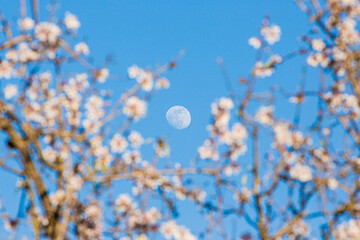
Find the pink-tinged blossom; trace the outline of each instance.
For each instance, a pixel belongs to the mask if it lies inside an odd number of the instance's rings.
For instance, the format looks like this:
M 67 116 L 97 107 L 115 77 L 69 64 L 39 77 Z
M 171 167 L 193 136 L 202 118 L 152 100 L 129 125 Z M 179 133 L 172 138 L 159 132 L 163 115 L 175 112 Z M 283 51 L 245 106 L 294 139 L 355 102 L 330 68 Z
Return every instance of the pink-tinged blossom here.
M 137 120 L 145 116 L 147 111 L 147 103 L 136 96 L 132 96 L 126 100 L 125 105 L 123 110 L 124 114 L 136 120 Z
M 161 223 L 160 231 L 163 235 L 165 238 L 169 240 L 169 239 L 173 238 L 174 234 L 177 229 L 177 224 L 173 221 L 168 221 L 162 224 Z
M 0 63 L 0 79 L 3 78 L 10 79 L 12 77 L 13 71 L 13 67 L 11 63 L 10 63 L 6 60 L 2 60 Z
M 107 147 L 102 146 L 95 149 L 95 154 L 97 157 L 96 161 L 95 162 L 95 169 L 100 171 L 105 170 L 109 167 L 113 160 L 113 156 L 111 155 L 108 147 Z
M 211 132 L 212 136 L 217 136 L 215 135 L 220 134 L 228 129 L 228 124 L 230 120 L 230 111 L 234 106 L 233 101 L 229 98 L 224 98 L 224 97 L 219 100 L 211 104 L 211 111 L 213 115 L 214 122 L 213 125 L 208 126 L 208 130 Z
M 127 236 L 123 237 L 121 237 L 120 240 L 131 240 L 131 238 Z
M 220 131 L 219 134 L 219 139 L 220 143 L 224 143 L 228 145 L 231 145 L 233 141 L 233 138 L 231 133 L 227 128 L 226 130 Z M 212 133 L 213 136 L 217 135 L 213 133 Z M 209 128 L 210 130 L 211 132 L 211 128 Z
M 87 119 L 91 120 L 92 121 L 96 121 L 103 117 L 105 113 L 103 107 L 104 103 L 102 98 L 98 96 L 94 95 L 90 96 L 92 97 L 89 97 L 85 105 Z
M 290 230 L 288 234 L 287 235 L 292 239 L 296 239 L 300 238 L 300 239 L 308 237 L 310 234 L 310 230 L 308 226 L 304 221 L 300 219 L 301 220 L 295 221 Z
M 325 163 L 330 163 L 331 161 L 331 157 L 328 153 L 324 148 L 318 148 L 313 151 L 314 156 L 321 162 L 327 164 Z
M 25 18 L 18 21 L 18 25 L 19 25 L 21 30 L 26 31 L 33 29 L 33 28 L 35 24 L 34 20 L 28 17 Z
M 34 61 L 38 60 L 40 56 L 39 53 L 31 49 L 27 43 L 23 42 L 18 45 L 18 46 L 17 52 L 18 60 L 23 63 L 30 61 Z
M 190 198 L 197 202 L 201 202 L 202 203 L 204 202 L 207 195 L 207 193 L 206 192 L 199 189 L 195 189 L 190 192 Z
M 240 194 L 236 194 L 233 196 L 234 200 L 236 200 L 238 202 L 248 202 L 253 193 L 252 192 L 252 191 L 245 187 L 243 187 Z
M 62 86 L 63 90 L 66 94 L 66 96 L 68 99 L 68 100 L 76 98 L 81 98 L 80 94 L 79 96 L 79 91 L 75 85 L 75 80 L 74 78 L 70 78 L 68 83 L 66 83 Z M 64 98 L 64 101 L 66 101 L 66 98 Z
M 115 204 L 119 212 L 121 212 L 121 213 L 135 210 L 137 206 L 136 202 L 127 194 L 120 194 L 117 199 L 116 198 Z
M 186 199 L 186 195 L 184 190 L 183 188 L 179 188 L 175 190 L 175 196 L 178 200 L 182 200 L 182 201 Z
M 215 135 L 219 134 L 219 131 L 222 132 L 226 130 L 227 130 L 230 119 L 230 113 L 226 111 L 222 111 L 218 114 L 213 116 L 214 120 L 214 121 L 213 125 L 209 125 L 207 128 L 212 134 L 212 136 L 217 136 Z
M 274 121 L 272 114 L 274 110 L 274 107 L 270 105 L 271 106 L 260 106 L 260 107 L 257 111 L 254 117 L 256 121 L 263 125 L 272 125 Z
M 277 122 L 274 127 L 273 129 L 275 134 L 275 139 L 276 143 L 280 145 L 284 145 L 291 146 L 292 144 L 292 137 L 291 133 L 289 129 L 290 126 L 289 123 L 283 122 Z
M 149 238 L 144 234 L 140 234 L 136 236 L 134 240 L 149 240 Z
M 51 98 L 43 104 L 43 111 L 45 118 L 47 122 L 46 126 L 54 126 L 56 121 L 56 119 L 59 115 L 60 114 L 59 107 L 59 99 L 57 98 Z
M 315 39 L 311 41 L 311 45 L 314 50 L 319 52 L 324 50 L 326 46 L 323 40 L 321 39 Z
M 155 88 L 158 89 L 168 89 L 170 87 L 170 83 L 168 79 L 163 77 L 162 78 L 158 78 L 156 81 Z
M 197 238 L 193 235 L 191 233 L 188 229 L 183 226 L 181 226 L 177 225 L 174 221 L 168 221 L 160 225 L 160 231 L 166 239 L 170 239 L 174 238 L 176 240 L 196 240 Z
M 15 49 L 11 49 L 5 54 L 5 58 L 14 63 L 15 61 L 16 63 L 19 59 L 19 56 L 17 51 Z
M 241 142 L 237 143 L 231 144 L 229 157 L 232 161 L 236 161 L 237 160 L 239 156 L 244 155 L 247 151 L 247 145 Z
M 355 240 L 360 239 L 360 220 L 356 219 L 352 219 L 347 222 L 342 223 L 338 225 L 335 229 L 335 236 L 336 240 Z
M 247 138 L 247 131 L 245 127 L 240 123 L 235 123 L 232 127 L 231 132 L 227 131 L 224 131 L 220 132 L 220 141 L 227 144 L 230 147 L 229 158 L 234 161 L 241 155 L 245 154 L 247 150 L 247 145 L 246 147 L 245 141 Z M 208 154 L 207 151 L 211 150 L 211 145 L 209 149 L 206 149 L 205 145 L 204 144 L 204 149 L 198 149 L 204 151 L 202 154 Z
M 343 42 L 347 44 L 352 45 L 356 44 L 360 42 L 360 35 L 356 28 L 357 22 L 357 21 L 351 18 L 347 17 L 339 27 L 340 33 L 340 38 Z
M 74 48 L 75 52 L 78 54 L 89 55 L 90 51 L 88 46 L 85 42 L 81 42 L 77 44 L 76 44 Z
M 309 166 L 301 164 L 296 164 L 295 166 L 291 167 L 290 172 L 290 174 L 291 178 L 299 180 L 302 182 L 307 182 L 312 180 L 312 174 L 311 169 Z
M 155 152 L 157 156 L 162 157 L 168 157 L 170 154 L 170 148 L 162 139 L 158 139 L 154 145 Z
M 210 140 L 205 140 L 203 146 L 199 147 L 198 150 L 199 157 L 202 159 L 211 159 L 215 160 L 215 161 L 219 159 L 218 151 L 215 149 L 213 145 L 212 145 Z
M 305 139 L 302 133 L 303 132 L 298 131 L 294 131 L 293 133 L 292 131 L 291 139 L 292 137 L 291 141 L 292 145 L 295 149 L 299 149 L 306 144 L 310 144 L 311 142 L 311 141 L 309 142 Z
M 271 45 L 272 45 L 280 40 L 281 32 L 281 30 L 279 26 L 275 25 L 270 25 L 272 26 L 264 26 L 261 30 L 261 34 L 267 42 Z
M 4 224 L 3 226 L 6 231 L 10 232 L 12 229 L 13 228 L 12 223 L 10 220 L 11 219 L 5 219 Z
M 135 131 L 131 131 L 128 137 L 128 138 L 130 142 L 132 147 L 137 148 L 139 148 L 144 142 L 144 140 L 142 136 L 139 132 Z
M 65 15 L 64 23 L 67 29 L 72 30 L 77 30 L 81 25 L 81 23 L 79 22 L 77 17 L 71 13 L 70 12 L 66 12 Z
M 330 60 L 327 55 L 321 52 L 320 53 L 312 54 L 309 55 L 306 61 L 310 66 L 315 67 L 319 66 L 319 65 L 324 68 L 328 66 L 330 62 Z
M 70 176 L 67 182 L 67 190 L 70 191 L 75 191 L 75 192 L 80 190 L 83 184 L 84 183 L 82 178 L 80 176 L 76 175 L 71 175 L 73 176 Z
M 102 222 L 102 208 L 98 206 L 96 202 L 95 202 L 88 206 L 86 207 L 84 213 L 85 211 L 85 216 L 84 216 L 80 218 L 78 223 L 77 224 L 77 234 L 79 239 L 97 239 L 97 240 L 102 238 L 103 225 Z
M 330 128 L 323 128 L 322 131 L 322 135 L 323 133 L 326 137 L 327 136 L 331 134 L 331 132 Z
M 333 56 L 334 60 L 340 62 L 346 60 L 346 56 L 345 52 L 338 47 L 334 47 L 332 53 L 333 51 Z
M 255 63 L 255 67 L 253 71 L 254 76 L 262 78 L 269 77 L 275 72 L 274 68 L 267 65 L 260 61 L 259 61 Z
M 111 140 L 110 144 L 111 148 L 111 151 L 115 153 L 122 153 L 127 148 L 128 144 L 127 140 L 119 134 L 115 134 Z
M 338 187 L 339 183 L 335 178 L 329 178 L 327 181 L 327 186 L 332 190 L 334 190 Z
M 281 63 L 283 60 L 281 56 L 276 54 L 272 54 L 268 61 L 269 66 L 270 65 L 273 65 Z
M 44 121 L 44 119 L 41 113 L 41 107 L 38 103 L 34 102 L 33 102 L 29 104 L 24 105 L 23 112 L 25 117 L 27 121 L 33 121 L 39 123 L 43 123 Z
M 289 102 L 295 104 L 299 104 L 303 103 L 304 99 L 303 95 L 297 95 L 289 98 Z
M 27 96 L 32 100 L 36 100 L 39 96 L 39 91 L 37 90 L 39 90 L 36 85 L 37 84 L 32 84 L 26 91 L 26 96 Z
M 50 72 L 45 72 L 40 74 L 39 75 L 39 80 L 41 88 L 45 90 L 49 87 L 49 83 L 50 84 L 52 80 L 52 76 Z
M 42 155 L 45 161 L 49 162 L 50 163 L 54 163 L 57 157 L 57 151 L 50 147 L 45 148 L 42 152 Z
M 175 240 L 196 240 L 197 238 L 193 235 L 191 233 L 188 229 L 183 226 L 178 226 L 178 228 L 174 235 Z
M 90 217 L 95 218 L 101 218 L 102 210 L 99 206 L 95 204 L 92 204 L 85 209 L 85 214 Z
M 346 6 L 354 6 L 357 2 L 357 0 L 341 0 L 341 3 L 345 5 Z
M 95 72 L 95 75 L 97 79 L 100 83 L 104 83 L 108 77 L 109 75 L 109 70 L 107 68 L 103 68 Z
M 144 216 L 144 220 L 146 223 L 155 224 L 158 222 L 161 217 L 161 213 L 154 207 L 152 207 L 147 211 L 145 212 Z
M 82 124 L 85 129 L 87 133 L 94 134 L 98 132 L 99 132 L 100 129 L 102 125 L 100 121 L 92 121 L 88 119 L 84 119 L 82 123 Z
M 136 164 L 141 162 L 141 155 L 139 151 L 138 150 L 134 150 L 132 151 L 128 151 L 124 152 L 124 154 L 122 156 L 124 161 L 127 165 Z
M 260 48 L 262 43 L 260 38 L 256 37 L 252 37 L 248 40 L 248 44 L 254 48 L 254 49 L 258 49 Z
M 50 22 L 41 22 L 35 26 L 35 37 L 41 42 L 46 42 L 52 44 L 56 43 L 57 40 L 61 33 L 61 31 L 59 27 L 55 24 Z
M 95 149 L 101 147 L 102 147 L 103 139 L 103 137 L 99 135 L 96 136 L 95 135 L 92 139 L 91 137 L 90 144 L 93 149 Z
M 142 69 L 140 69 L 137 65 L 133 65 L 127 69 L 129 78 L 133 79 L 137 78 L 140 73 L 141 73 Z
M 77 89 L 80 91 L 82 91 L 87 88 L 89 87 L 88 76 L 86 73 L 80 73 L 82 74 L 77 74 L 75 78 L 76 78 Z
M 245 126 L 240 123 L 235 123 L 232 127 L 231 133 L 233 141 L 237 143 L 242 142 L 247 139 L 247 131 L 245 127 Z
M 239 165 L 234 162 L 231 164 L 227 165 L 223 168 L 223 172 L 225 175 L 229 177 L 238 175 L 240 173 L 240 169 Z
M 153 78 L 153 74 L 149 71 L 147 71 L 141 70 L 139 74 L 138 74 L 136 78 L 137 82 L 141 85 L 142 90 L 146 91 L 148 92 L 152 90 L 153 86 L 153 82 L 154 82 Z
M 66 194 L 64 190 L 60 189 L 55 192 L 56 193 L 51 193 L 49 197 L 51 202 L 53 206 L 58 206 L 65 198 Z
M 234 105 L 233 101 L 229 98 L 222 97 L 218 102 L 218 104 L 219 108 L 220 108 L 227 111 L 231 110 L 234 106 Z
M 7 85 L 4 89 L 4 93 L 5 99 L 10 99 L 14 97 L 18 94 L 18 89 L 16 85 L 14 84 L 11 84 Z

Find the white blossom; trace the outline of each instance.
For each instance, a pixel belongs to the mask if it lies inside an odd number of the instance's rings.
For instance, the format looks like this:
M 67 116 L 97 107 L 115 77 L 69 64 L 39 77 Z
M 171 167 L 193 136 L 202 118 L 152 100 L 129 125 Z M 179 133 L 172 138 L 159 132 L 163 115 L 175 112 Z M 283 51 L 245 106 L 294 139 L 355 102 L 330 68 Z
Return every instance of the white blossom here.
M 145 116 L 147 111 L 147 106 L 146 102 L 140 99 L 136 96 L 132 96 L 126 100 L 125 105 L 123 110 L 124 114 L 136 120 L 137 120 Z
M 10 99 L 14 97 L 18 94 L 18 90 L 17 85 L 13 84 L 10 84 L 5 87 L 4 92 L 5 99 Z
M 281 32 L 281 30 L 279 26 L 275 25 L 270 25 L 272 26 L 264 26 L 261 30 L 261 34 L 267 42 L 271 45 L 272 45 L 280 40 Z
M 77 17 L 71 13 L 66 11 L 65 16 L 64 22 L 66 27 L 70 30 L 74 30 L 78 29 L 81 25 L 81 23 L 79 22 Z
M 57 40 L 61 33 L 61 31 L 59 27 L 55 24 L 50 22 L 41 22 L 35 26 L 35 36 L 39 41 L 43 42 L 47 42 L 51 44 L 54 44 Z

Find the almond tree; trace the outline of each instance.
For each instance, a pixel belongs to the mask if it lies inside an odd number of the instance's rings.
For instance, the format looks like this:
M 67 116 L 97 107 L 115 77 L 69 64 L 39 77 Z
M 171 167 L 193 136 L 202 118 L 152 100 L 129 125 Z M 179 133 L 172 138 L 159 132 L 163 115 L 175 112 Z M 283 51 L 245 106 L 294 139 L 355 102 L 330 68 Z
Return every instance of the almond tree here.
M 85 42 L 71 43 L 78 40 L 77 31 L 81 24 L 75 15 L 68 12 L 58 20 L 55 5 L 50 8 L 48 21 L 38 17 L 38 1 L 32 0 L 28 16 L 25 1 L 21 1 L 21 18 L 16 26 L 1 13 L 1 33 L 5 40 L 0 43 L 0 74 L 2 93 L 0 100 L 1 162 L 2 174 L 5 170 L 19 177 L 15 187 L 22 192 L 18 215 L 8 212 L 5 206 L 1 206 L 0 217 L 8 234 L 0 238 L 19 239 L 170 239 L 181 240 L 204 239 L 260 239 L 264 240 L 297 239 L 360 239 L 360 159 L 359 155 L 360 143 L 359 120 L 360 116 L 359 51 L 360 36 L 357 30 L 357 21 L 360 15 L 360 3 L 356 0 L 294 0 L 311 22 L 309 33 L 301 37 L 299 49 L 285 55 L 275 54 L 270 48 L 281 39 L 281 27 L 265 17 L 258 36 L 249 38 L 249 43 L 258 53 L 250 76 L 238 78 L 242 91 L 235 91 L 231 80 L 227 78 L 225 66 L 221 58 L 217 60 L 230 94 L 214 101 L 211 107 L 212 120 L 208 126 L 209 136 L 199 148 L 195 163 L 189 160 L 188 166 L 159 164 L 169 155 L 170 146 L 163 139 L 156 136 L 144 136 L 133 129 L 133 123 L 140 121 L 146 116 L 149 101 L 159 90 L 170 88 L 170 82 L 165 76 L 167 71 L 176 67 L 178 57 L 155 69 L 144 69 L 135 65 L 128 67 L 128 77 L 135 84 L 129 89 L 122 89 L 117 100 L 100 85 L 113 77 L 105 65 L 97 69 L 89 61 L 90 48 Z M 306 57 L 297 92 L 289 92 L 281 86 L 274 86 L 264 93 L 256 88 L 286 62 L 302 56 Z M 207 222 L 207 226 L 185 226 L 177 223 L 179 201 L 190 201 Z M 316 89 L 307 89 L 307 68 L 315 68 L 318 72 Z M 290 119 L 286 119 L 276 106 L 290 101 L 296 114 Z M 151 161 L 142 159 L 142 149 L 155 146 Z M 131 187 L 132 191 L 114 194 L 115 185 L 120 183 Z M 229 230 L 232 223 L 230 219 L 239 219 L 239 224 L 232 227 L 236 232 Z M 79 70 L 70 73 L 69 66 Z

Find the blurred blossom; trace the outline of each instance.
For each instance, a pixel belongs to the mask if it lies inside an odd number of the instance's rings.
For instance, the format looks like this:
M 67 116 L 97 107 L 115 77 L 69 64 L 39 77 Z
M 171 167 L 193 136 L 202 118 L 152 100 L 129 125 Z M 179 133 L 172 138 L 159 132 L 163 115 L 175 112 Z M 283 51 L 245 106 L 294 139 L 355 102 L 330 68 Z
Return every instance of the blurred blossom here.
M 25 18 L 18 21 L 18 25 L 19 24 L 21 30 L 26 31 L 33 29 L 33 28 L 35 24 L 34 20 L 28 17 L 25 17 Z
M 112 139 L 110 143 L 111 149 L 112 152 L 117 153 L 121 153 L 127 148 L 128 144 L 128 143 L 124 137 L 123 137 L 119 134 L 115 134 Z
M 81 25 L 81 24 L 78 20 L 76 16 L 69 12 L 67 12 L 66 11 L 65 16 L 64 22 L 66 27 L 70 30 L 77 30 Z
M 290 176 L 294 179 L 300 180 L 302 182 L 307 182 L 312 180 L 312 177 L 311 168 L 308 166 L 300 164 L 297 164 L 291 168 L 290 171 Z
M 96 72 L 95 74 L 97 79 L 100 83 L 104 83 L 108 77 L 109 75 L 109 70 L 107 68 L 103 68 L 97 71 Z
M 60 28 L 55 24 L 50 22 L 41 22 L 35 26 L 35 36 L 38 40 L 42 42 L 46 42 L 52 44 L 56 43 L 57 40 L 61 32 Z
M 6 60 L 2 60 L 0 63 L 0 79 L 3 78 L 10 79 L 13 74 L 13 68 L 11 64 L 7 61 Z
M 126 100 L 125 105 L 123 111 L 126 115 L 136 120 L 137 120 L 145 116 L 147 111 L 147 106 L 146 102 L 140 99 L 136 96 L 132 96 Z
M 88 55 L 90 54 L 90 51 L 88 46 L 85 42 L 81 42 L 77 44 L 76 44 L 74 48 L 75 52 L 79 54 Z
M 131 197 L 127 194 L 120 194 L 116 200 L 116 206 L 119 211 L 122 212 L 132 211 L 136 209 L 136 204 Z
M 322 39 L 315 39 L 311 41 L 312 48 L 316 51 L 318 51 L 319 52 L 324 50 L 326 46 Z
M 168 79 L 163 77 L 162 78 L 158 78 L 156 81 L 156 83 L 155 88 L 158 89 L 168 89 L 170 87 L 170 83 Z
M 141 155 L 139 151 L 138 150 L 134 150 L 130 151 L 129 150 L 123 153 L 122 157 L 124 161 L 127 165 L 136 164 L 141 162 Z
M 256 37 L 253 37 L 248 40 L 248 44 L 254 48 L 255 49 L 259 49 L 261 46 L 261 39 L 260 39 Z
M 18 94 L 18 90 L 17 86 L 13 84 L 10 84 L 5 87 L 4 92 L 5 99 L 10 99 L 14 97 Z
M 272 45 L 280 40 L 281 32 L 281 30 L 279 26 L 277 25 L 273 25 L 269 26 L 264 26 L 261 30 L 261 34 L 267 42 L 271 45 Z
M 73 176 L 69 177 L 67 185 L 67 190 L 72 191 L 79 191 L 81 188 L 83 184 L 83 180 L 80 176 L 76 175 L 71 175 Z
M 271 106 L 261 106 L 257 111 L 254 117 L 255 117 L 256 120 L 263 125 L 270 125 L 274 122 L 272 114 L 274 110 L 274 107 L 270 105 Z
M 128 74 L 129 78 L 133 79 L 137 78 L 140 73 L 143 70 L 141 69 L 136 65 L 131 65 L 133 66 L 129 67 L 127 71 L 128 71 Z
M 132 147 L 137 148 L 139 148 L 144 142 L 144 140 L 142 136 L 139 132 L 132 130 L 128 137 L 128 138 L 130 142 Z

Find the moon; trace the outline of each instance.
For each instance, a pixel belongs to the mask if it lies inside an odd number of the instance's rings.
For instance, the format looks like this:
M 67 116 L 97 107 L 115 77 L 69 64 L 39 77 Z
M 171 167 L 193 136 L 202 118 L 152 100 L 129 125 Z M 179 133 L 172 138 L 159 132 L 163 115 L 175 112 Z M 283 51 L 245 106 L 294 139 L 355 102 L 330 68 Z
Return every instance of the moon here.
M 190 124 L 191 120 L 191 116 L 189 112 L 185 107 L 181 106 L 173 106 L 168 110 L 166 114 L 166 118 L 169 124 L 175 128 L 178 129 L 183 129 L 187 128 Z

